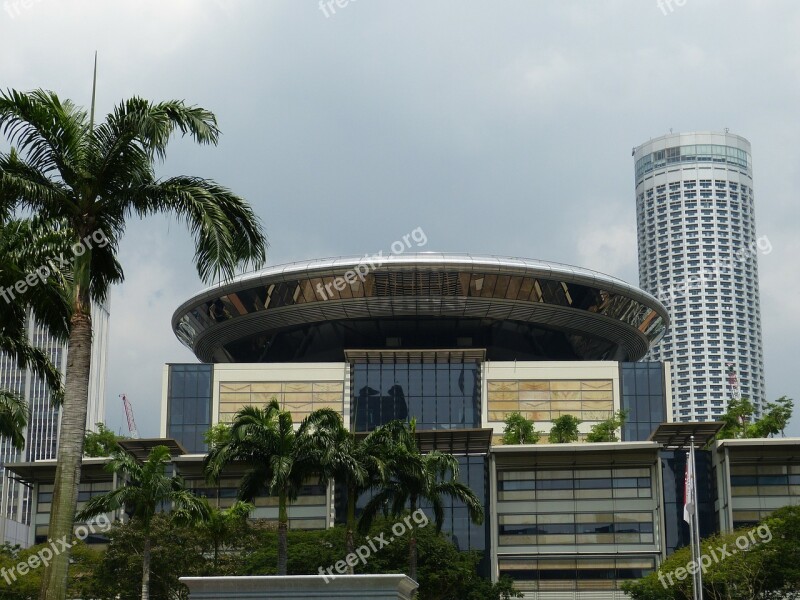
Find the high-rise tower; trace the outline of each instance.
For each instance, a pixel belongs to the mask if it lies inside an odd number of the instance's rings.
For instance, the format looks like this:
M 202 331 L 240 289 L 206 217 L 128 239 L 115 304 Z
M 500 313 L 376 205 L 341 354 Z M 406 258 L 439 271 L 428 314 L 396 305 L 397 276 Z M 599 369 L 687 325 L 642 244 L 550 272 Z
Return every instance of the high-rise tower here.
M 0 438 L 0 491 L 0 517 L 25 526 L 29 521 L 30 500 L 28 488 L 5 476 L 3 465 L 11 462 L 56 459 L 61 413 L 60 408 L 52 406 L 50 391 L 46 384 L 28 369 L 20 369 L 10 357 L 0 353 L 0 386 L 24 397 L 28 405 L 28 424 L 25 434 L 25 448 L 21 451 L 15 449 L 6 438 Z M 93 336 L 87 417 L 87 427 L 94 427 L 95 423 L 104 421 L 105 409 L 106 360 L 108 341 L 109 311 L 107 306 L 94 305 L 92 310 Z M 53 363 L 64 374 L 67 362 L 67 344 L 54 339 L 47 329 L 31 319 L 27 323 L 29 341 L 34 345 L 45 351 Z M 11 531 L 15 527 L 6 527 L 3 523 L 0 529 L 7 540 L 15 542 L 15 538 Z
M 640 287 L 658 297 L 670 312 L 671 328 L 649 354 L 651 360 L 672 361 L 673 415 L 677 421 L 714 420 L 724 413 L 731 394 L 728 383 L 730 369 L 736 373 L 740 396 L 751 399 L 760 415 L 765 399 L 757 256 L 772 251 L 767 237 L 756 238 L 751 147 L 746 138 L 726 132 L 722 133 L 701 132 L 666 135 L 649 141 L 634 149 Z

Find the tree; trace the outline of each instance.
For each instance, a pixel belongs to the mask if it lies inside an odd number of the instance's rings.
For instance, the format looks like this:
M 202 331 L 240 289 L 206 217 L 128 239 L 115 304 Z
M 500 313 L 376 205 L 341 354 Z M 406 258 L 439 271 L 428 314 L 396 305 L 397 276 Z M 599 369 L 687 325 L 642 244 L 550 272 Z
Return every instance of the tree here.
M 203 531 L 197 527 L 176 527 L 172 516 L 163 512 L 153 516 L 148 533 L 151 543 L 150 596 L 152 600 L 188 600 L 188 590 L 178 579 L 184 576 L 202 576 L 210 574 L 207 540 Z M 145 535 L 141 527 L 133 522 L 116 522 L 106 534 L 109 540 L 106 550 L 102 553 L 101 560 L 90 577 L 88 593 L 69 597 L 109 600 L 139 600 L 141 594 L 142 556 Z
M 209 539 L 213 548 L 213 566 L 215 573 L 219 565 L 219 555 L 220 549 L 239 537 L 247 525 L 247 518 L 254 508 L 253 504 L 237 500 L 231 507 L 224 509 L 209 507 L 207 519 L 198 525 L 200 529 Z
M 479 524 L 483 522 L 484 514 L 480 500 L 468 486 L 458 480 L 459 468 L 457 459 L 452 455 L 436 451 L 425 454 L 421 453 L 417 445 L 415 423 L 413 419 L 410 424 L 402 423 L 396 430 L 395 442 L 390 449 L 389 462 L 389 477 L 365 506 L 360 517 L 359 528 L 363 532 L 369 529 L 377 513 L 388 510 L 392 515 L 401 516 L 407 508 L 413 515 L 419 507 L 420 501 L 426 501 L 432 506 L 437 532 L 442 529 L 444 513 L 443 497 L 446 496 L 464 503 L 473 522 Z M 411 528 L 408 544 L 409 552 L 409 576 L 416 581 L 418 556 L 416 528 Z
M 570 414 L 565 414 L 553 420 L 553 424 L 549 436 L 549 443 L 568 443 L 578 441 L 578 426 L 582 421 Z
M 754 412 L 754 405 L 746 398 L 730 399 L 727 412 L 720 419 L 723 423 L 723 427 L 717 435 L 717 439 L 734 439 L 746 437 L 746 431 L 749 426 L 750 420 Z
M 761 438 L 770 437 L 779 433 L 783 436 L 785 435 L 784 431 L 786 426 L 790 420 L 793 412 L 793 401 L 785 396 L 783 396 L 773 403 L 767 403 L 764 411 L 764 415 L 748 428 L 747 433 L 747 437 L 754 438 Z
M 228 440 L 212 448 L 205 460 L 204 464 L 208 478 L 212 481 L 217 482 L 227 466 L 234 462 L 243 463 L 248 470 L 240 483 L 239 498 L 246 501 L 251 501 L 265 490 L 278 498 L 278 575 L 286 575 L 287 561 L 288 504 L 296 500 L 305 479 L 320 472 L 320 465 L 311 443 L 313 428 L 322 411 L 316 411 L 303 420 L 295 433 L 291 413 L 281 410 L 277 400 L 273 398 L 265 408 L 244 407 L 235 415 Z
M 701 541 L 701 554 L 709 564 L 703 575 L 703 596 L 708 600 L 777 600 L 781 598 L 796 598 L 800 583 L 800 544 L 796 543 L 800 535 L 800 506 L 787 506 L 774 511 L 757 526 L 714 535 Z M 623 589 L 635 600 L 686 600 L 692 597 L 691 575 L 686 573 L 691 557 L 691 549 L 687 546 L 678 550 L 667 558 L 656 571 L 637 581 L 624 582 Z
M 88 457 L 100 457 L 111 456 L 112 454 L 121 450 L 117 440 L 125 438 L 121 436 L 118 436 L 111 430 L 106 427 L 104 423 L 100 422 L 95 424 L 97 431 L 87 431 L 85 436 L 84 445 L 84 455 Z
M 107 469 L 115 473 L 124 485 L 101 496 L 91 498 L 84 509 L 76 516 L 80 520 L 87 520 L 104 513 L 112 512 L 123 508 L 130 513 L 132 522 L 141 528 L 143 536 L 141 591 L 141 600 L 149 600 L 150 594 L 151 545 L 152 541 L 151 532 L 153 520 L 163 504 L 172 505 L 178 518 L 184 523 L 193 523 L 207 519 L 209 515 L 209 508 L 206 501 L 196 496 L 184 487 L 183 480 L 178 476 L 170 476 L 166 474 L 166 467 L 171 458 L 169 450 L 166 446 L 156 446 L 151 452 L 145 462 L 141 463 L 128 453 L 118 452 L 113 455 Z
M 595 424 L 591 427 L 590 431 L 587 435 L 586 441 L 591 443 L 606 442 L 615 442 L 619 441 L 616 431 L 624 426 L 627 418 L 627 411 L 620 410 L 610 418 Z
M 793 400 L 785 396 L 783 396 L 773 403 L 767 403 L 762 417 L 753 421 L 753 415 L 755 411 L 754 405 L 747 398 L 732 399 L 729 403 L 727 412 L 720 419 L 723 423 L 723 427 L 717 435 L 715 439 L 766 438 L 780 433 L 783 435 L 786 426 L 790 420 L 793 412 Z
M 328 418 L 317 422 L 318 431 L 321 435 L 315 436 L 312 445 L 318 453 L 317 461 L 321 466 L 324 481 L 336 480 L 344 486 L 347 495 L 346 518 L 346 550 L 348 554 L 355 551 L 354 536 L 356 525 L 356 503 L 361 494 L 385 480 L 387 475 L 387 464 L 394 433 L 400 425 L 398 421 L 377 428 L 363 437 L 358 437 L 352 432 L 346 429 L 338 412 Z M 348 573 L 353 574 L 353 567 L 348 564 Z
M 214 425 L 203 434 L 203 442 L 208 445 L 209 449 L 216 447 L 225 443 L 230 439 L 230 435 L 231 427 L 226 423 L 221 422 Z
M 507 415 L 505 422 L 505 426 L 502 441 L 504 445 L 536 444 L 540 439 L 540 432 L 535 430 L 533 421 L 528 420 L 519 412 L 515 411 Z
M 57 472 L 48 534 L 55 539 L 70 535 L 76 504 L 86 421 L 92 336 L 91 301 L 103 302 L 111 284 L 123 281 L 123 270 L 115 257 L 129 216 L 142 217 L 155 213 L 174 213 L 186 221 L 195 239 L 195 263 L 201 279 L 208 282 L 218 276 L 231 277 L 239 265 L 264 263 L 266 242 L 257 218 L 243 200 L 211 180 L 184 176 L 156 179 L 153 163 L 165 158 L 168 142 L 177 130 L 200 144 L 216 144 L 220 135 L 215 116 L 207 110 L 178 101 L 152 102 L 136 97 L 121 102 L 98 126 L 86 111 L 48 91 L 38 90 L 27 93 L 10 90 L 0 93 L 0 129 L 12 147 L 8 153 L 0 153 L 0 203 L 27 210 L 50 222 L 60 220 L 71 243 L 72 276 L 66 286 L 69 302 L 69 340 Z M 69 560 L 69 551 L 60 553 L 46 568 L 42 591 L 42 600 L 64 600 Z
M 496 584 L 480 575 L 479 566 L 481 557 L 478 551 L 459 551 L 449 536 L 430 527 L 417 529 L 417 543 L 419 550 L 419 561 L 416 579 L 420 586 L 417 595 L 418 600 L 504 600 L 523 596 L 513 590 L 513 581 L 504 577 Z M 319 568 L 334 565 L 346 555 L 344 545 L 345 531 L 342 526 L 323 530 L 294 530 L 289 532 L 292 551 L 287 571 L 292 575 L 319 574 Z M 408 572 L 408 538 L 411 531 L 407 529 L 402 535 L 394 537 L 391 543 L 370 555 L 364 564 L 359 563 L 356 568 L 359 573 L 379 574 Z M 253 575 L 274 573 L 276 532 L 265 530 L 259 534 L 263 541 L 257 551 L 243 554 L 239 575 Z M 367 533 L 368 539 L 380 536 L 387 538 L 395 521 L 380 517 L 375 520 Z
M 28 565 L 41 565 L 42 551 L 52 553 L 52 547 L 49 542 L 22 549 L 18 546 L 3 545 L 0 549 L 0 600 L 33 600 L 37 598 L 43 575 L 41 568 L 29 568 L 25 574 L 20 573 L 19 568 L 20 563 L 28 563 Z M 68 592 L 71 598 L 99 598 L 92 594 L 94 573 L 102 559 L 102 552 L 81 542 L 73 542 L 72 566 L 68 583 Z

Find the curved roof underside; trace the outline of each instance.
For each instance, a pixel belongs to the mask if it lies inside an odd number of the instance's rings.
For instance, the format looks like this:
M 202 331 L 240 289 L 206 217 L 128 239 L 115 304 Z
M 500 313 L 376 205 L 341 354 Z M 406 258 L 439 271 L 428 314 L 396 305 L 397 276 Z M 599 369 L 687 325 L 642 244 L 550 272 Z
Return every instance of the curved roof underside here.
M 487 358 L 498 360 L 518 359 L 639 360 L 663 334 L 668 324 L 667 310 L 652 296 L 616 278 L 582 268 L 535 260 L 456 254 L 425 253 L 312 260 L 271 267 L 238 277 L 233 281 L 202 291 L 178 308 L 171 323 L 178 338 L 204 362 L 270 362 L 344 360 L 345 349 L 487 347 Z

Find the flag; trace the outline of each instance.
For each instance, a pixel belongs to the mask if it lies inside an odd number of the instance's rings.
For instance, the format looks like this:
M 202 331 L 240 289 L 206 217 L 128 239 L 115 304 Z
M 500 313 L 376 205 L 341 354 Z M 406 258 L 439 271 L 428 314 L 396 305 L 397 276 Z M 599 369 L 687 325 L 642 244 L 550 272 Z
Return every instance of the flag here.
M 693 456 L 687 453 L 687 460 L 685 476 L 684 501 L 684 519 L 686 522 L 691 524 L 691 519 L 694 514 L 694 509 L 696 500 L 695 495 L 695 476 L 693 460 Z

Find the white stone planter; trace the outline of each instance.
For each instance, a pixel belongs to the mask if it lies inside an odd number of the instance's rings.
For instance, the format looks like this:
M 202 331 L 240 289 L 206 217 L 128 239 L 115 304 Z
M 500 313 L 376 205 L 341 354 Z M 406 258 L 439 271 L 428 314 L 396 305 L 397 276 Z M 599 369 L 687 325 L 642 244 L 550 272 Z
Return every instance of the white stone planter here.
M 227 577 L 184 577 L 179 580 L 189 588 L 191 600 L 302 600 L 320 599 L 403 600 L 410 600 L 418 584 L 406 575 L 398 574 L 358 575 L 339 575 L 334 578 L 315 575 L 281 576 Z

